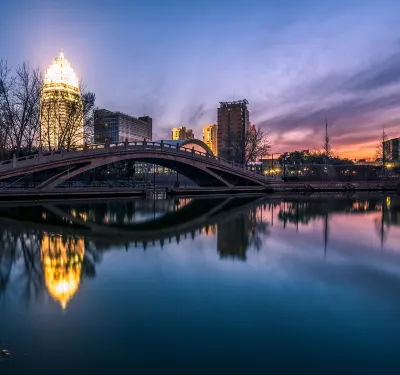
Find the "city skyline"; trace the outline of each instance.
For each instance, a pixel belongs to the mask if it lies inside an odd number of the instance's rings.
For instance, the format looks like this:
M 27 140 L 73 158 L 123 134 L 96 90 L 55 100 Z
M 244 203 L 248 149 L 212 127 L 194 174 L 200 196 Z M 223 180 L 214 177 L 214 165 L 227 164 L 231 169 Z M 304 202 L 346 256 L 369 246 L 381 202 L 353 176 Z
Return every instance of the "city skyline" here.
M 249 100 L 250 122 L 271 134 L 274 152 L 291 151 L 295 149 L 322 149 L 327 117 L 332 148 L 344 157 L 373 157 L 383 124 L 390 139 L 400 136 L 400 35 L 394 31 L 400 7 L 391 1 L 327 1 L 322 5 L 313 5 L 308 1 L 283 1 L 278 5 L 271 1 L 249 1 L 245 7 L 238 1 L 167 2 L 150 1 L 145 4 L 138 2 L 116 1 L 112 3 L 88 1 L 84 4 L 72 1 L 65 4 L 47 1 L 5 1 L 0 4 L 0 11 L 7 16 L 0 26 L 0 58 L 7 60 L 13 68 L 27 60 L 33 68 L 38 65 L 43 74 L 62 44 L 77 73 L 90 90 L 96 93 L 97 106 L 136 115 L 147 114 L 154 119 L 154 139 L 167 139 L 174 124 L 188 124 L 198 136 L 204 125 L 216 122 L 216 111 L 219 101 L 237 100 L 245 97 Z M 235 22 L 235 29 L 225 27 Z M 20 29 L 20 21 L 26 26 Z M 238 46 L 242 52 L 237 56 Z

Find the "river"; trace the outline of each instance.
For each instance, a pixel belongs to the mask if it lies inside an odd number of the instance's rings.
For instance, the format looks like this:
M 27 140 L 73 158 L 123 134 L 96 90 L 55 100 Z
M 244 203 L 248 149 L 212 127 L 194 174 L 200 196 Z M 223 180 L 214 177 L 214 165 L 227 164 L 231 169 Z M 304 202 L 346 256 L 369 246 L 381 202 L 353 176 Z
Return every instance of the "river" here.
M 379 374 L 400 373 L 400 195 L 333 195 L 208 198 L 190 198 L 171 200 L 111 200 L 28 203 L 1 203 L 0 208 L 0 374 L 279 374 L 289 373 L 320 374 Z

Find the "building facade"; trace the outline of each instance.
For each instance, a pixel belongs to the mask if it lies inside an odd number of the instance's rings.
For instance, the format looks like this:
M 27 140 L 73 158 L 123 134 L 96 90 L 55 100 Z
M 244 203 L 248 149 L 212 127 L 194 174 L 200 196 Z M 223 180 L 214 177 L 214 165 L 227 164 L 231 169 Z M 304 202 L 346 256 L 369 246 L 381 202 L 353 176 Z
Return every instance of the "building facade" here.
M 77 76 L 71 66 L 68 60 L 66 60 L 62 51 L 59 56 L 55 59 L 47 70 L 45 74 L 40 106 L 40 146 L 45 149 L 61 148 L 68 149 L 74 147 L 84 145 L 83 113 L 83 105 Z
M 192 129 L 187 129 L 186 127 L 180 126 L 182 127 L 173 128 L 172 131 L 172 140 L 181 140 L 194 139 L 194 134 Z
M 388 140 L 383 143 L 383 148 L 385 155 L 386 161 L 393 162 L 400 162 L 400 138 L 394 138 L 389 140 Z
M 104 109 L 95 110 L 94 117 L 94 139 L 95 143 L 102 143 L 123 142 L 127 140 L 130 142 L 141 141 L 145 140 L 150 142 L 152 139 L 152 118 L 148 116 L 138 117 L 138 118 L 119 112 L 114 112 Z
M 235 149 L 244 139 L 249 129 L 249 112 L 247 108 L 248 102 L 245 98 L 244 100 L 229 102 L 220 102 L 220 107 L 218 108 L 217 119 L 218 117 L 217 126 L 217 141 L 218 155 L 228 160 L 234 160 L 239 163 L 244 163 L 244 160 L 239 160 L 235 153 Z
M 203 142 L 211 149 L 215 156 L 218 156 L 218 145 L 217 140 L 218 142 L 217 133 L 217 125 L 215 124 L 210 124 L 212 125 L 207 125 L 203 127 Z

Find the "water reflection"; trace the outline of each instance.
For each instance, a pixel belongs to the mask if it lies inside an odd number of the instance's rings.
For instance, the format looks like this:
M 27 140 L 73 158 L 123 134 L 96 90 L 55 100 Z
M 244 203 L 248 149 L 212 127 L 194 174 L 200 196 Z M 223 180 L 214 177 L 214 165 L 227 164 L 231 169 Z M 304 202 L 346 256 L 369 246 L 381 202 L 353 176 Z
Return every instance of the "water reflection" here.
M 130 249 L 139 248 L 145 250 L 150 247 L 157 249 L 171 243 L 178 245 L 185 239 L 206 238 L 215 239 L 214 248 L 222 261 L 227 259 L 246 261 L 249 251 L 268 251 L 267 243 L 271 233 L 279 227 L 285 229 L 294 228 L 297 232 L 317 223 L 322 233 L 324 254 L 326 258 L 330 237 L 343 235 L 332 232 L 331 219 L 339 216 L 343 224 L 356 214 L 362 219 L 371 214 L 376 234 L 382 247 L 388 239 L 390 227 L 400 226 L 400 196 L 335 197 L 310 197 L 263 198 L 257 197 L 233 198 L 193 199 L 158 201 L 135 200 L 129 201 L 59 203 L 4 205 L 0 206 L 0 300 L 21 296 L 27 302 L 41 298 L 48 293 L 64 310 L 78 290 L 83 280 L 96 275 L 96 265 L 101 261 L 103 252 L 118 248 Z
M 69 301 L 77 291 L 80 283 L 82 263 L 84 258 L 85 251 L 84 238 L 79 238 L 63 237 L 63 235 L 44 233 L 41 245 L 41 256 L 43 264 L 45 284 L 49 293 L 55 300 L 59 302 L 63 309 L 65 309 Z

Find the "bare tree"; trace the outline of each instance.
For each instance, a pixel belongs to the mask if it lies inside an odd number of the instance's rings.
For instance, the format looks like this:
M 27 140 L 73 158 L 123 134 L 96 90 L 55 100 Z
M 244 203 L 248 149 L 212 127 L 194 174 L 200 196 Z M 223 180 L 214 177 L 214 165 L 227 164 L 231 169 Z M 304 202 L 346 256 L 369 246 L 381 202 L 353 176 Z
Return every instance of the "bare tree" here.
M 385 128 L 383 125 L 382 129 L 382 133 L 379 142 L 377 143 L 376 150 L 376 158 L 383 163 L 382 164 L 383 168 L 384 168 L 388 158 L 388 153 L 384 145 L 385 141 L 389 140 L 385 132 Z
M 95 94 L 83 88 L 81 95 L 77 94 L 72 94 L 67 91 L 54 91 L 41 101 L 41 143 L 42 147 L 47 148 L 70 149 L 84 144 L 93 142 L 94 125 L 93 115 L 95 107 Z
M 96 97 L 94 93 L 86 90 L 86 86 L 81 86 L 81 90 L 83 109 L 83 123 L 84 141 L 89 144 L 94 142 L 94 112 L 96 108 L 95 105 L 95 101 Z
M 18 156 L 24 148 L 29 152 L 37 142 L 39 133 L 40 113 L 40 100 L 42 85 L 42 77 L 38 69 L 31 69 L 27 63 L 24 63 L 16 69 L 15 75 L 11 75 L 11 70 L 5 61 L 0 60 L 0 146 L 6 147 L 13 150 Z
M 271 148 L 271 144 L 269 134 L 260 129 L 252 129 L 243 135 L 239 134 L 233 139 L 232 146 L 233 156 L 235 161 L 241 163 L 246 164 L 249 162 L 253 162 L 269 154 Z
M 383 125 L 382 130 L 381 138 L 376 147 L 376 159 L 380 161 L 382 166 L 382 175 L 384 179 L 386 176 L 386 170 L 388 159 L 389 153 L 387 147 L 385 147 L 385 143 L 388 139 L 388 138 L 385 132 L 385 128 Z

